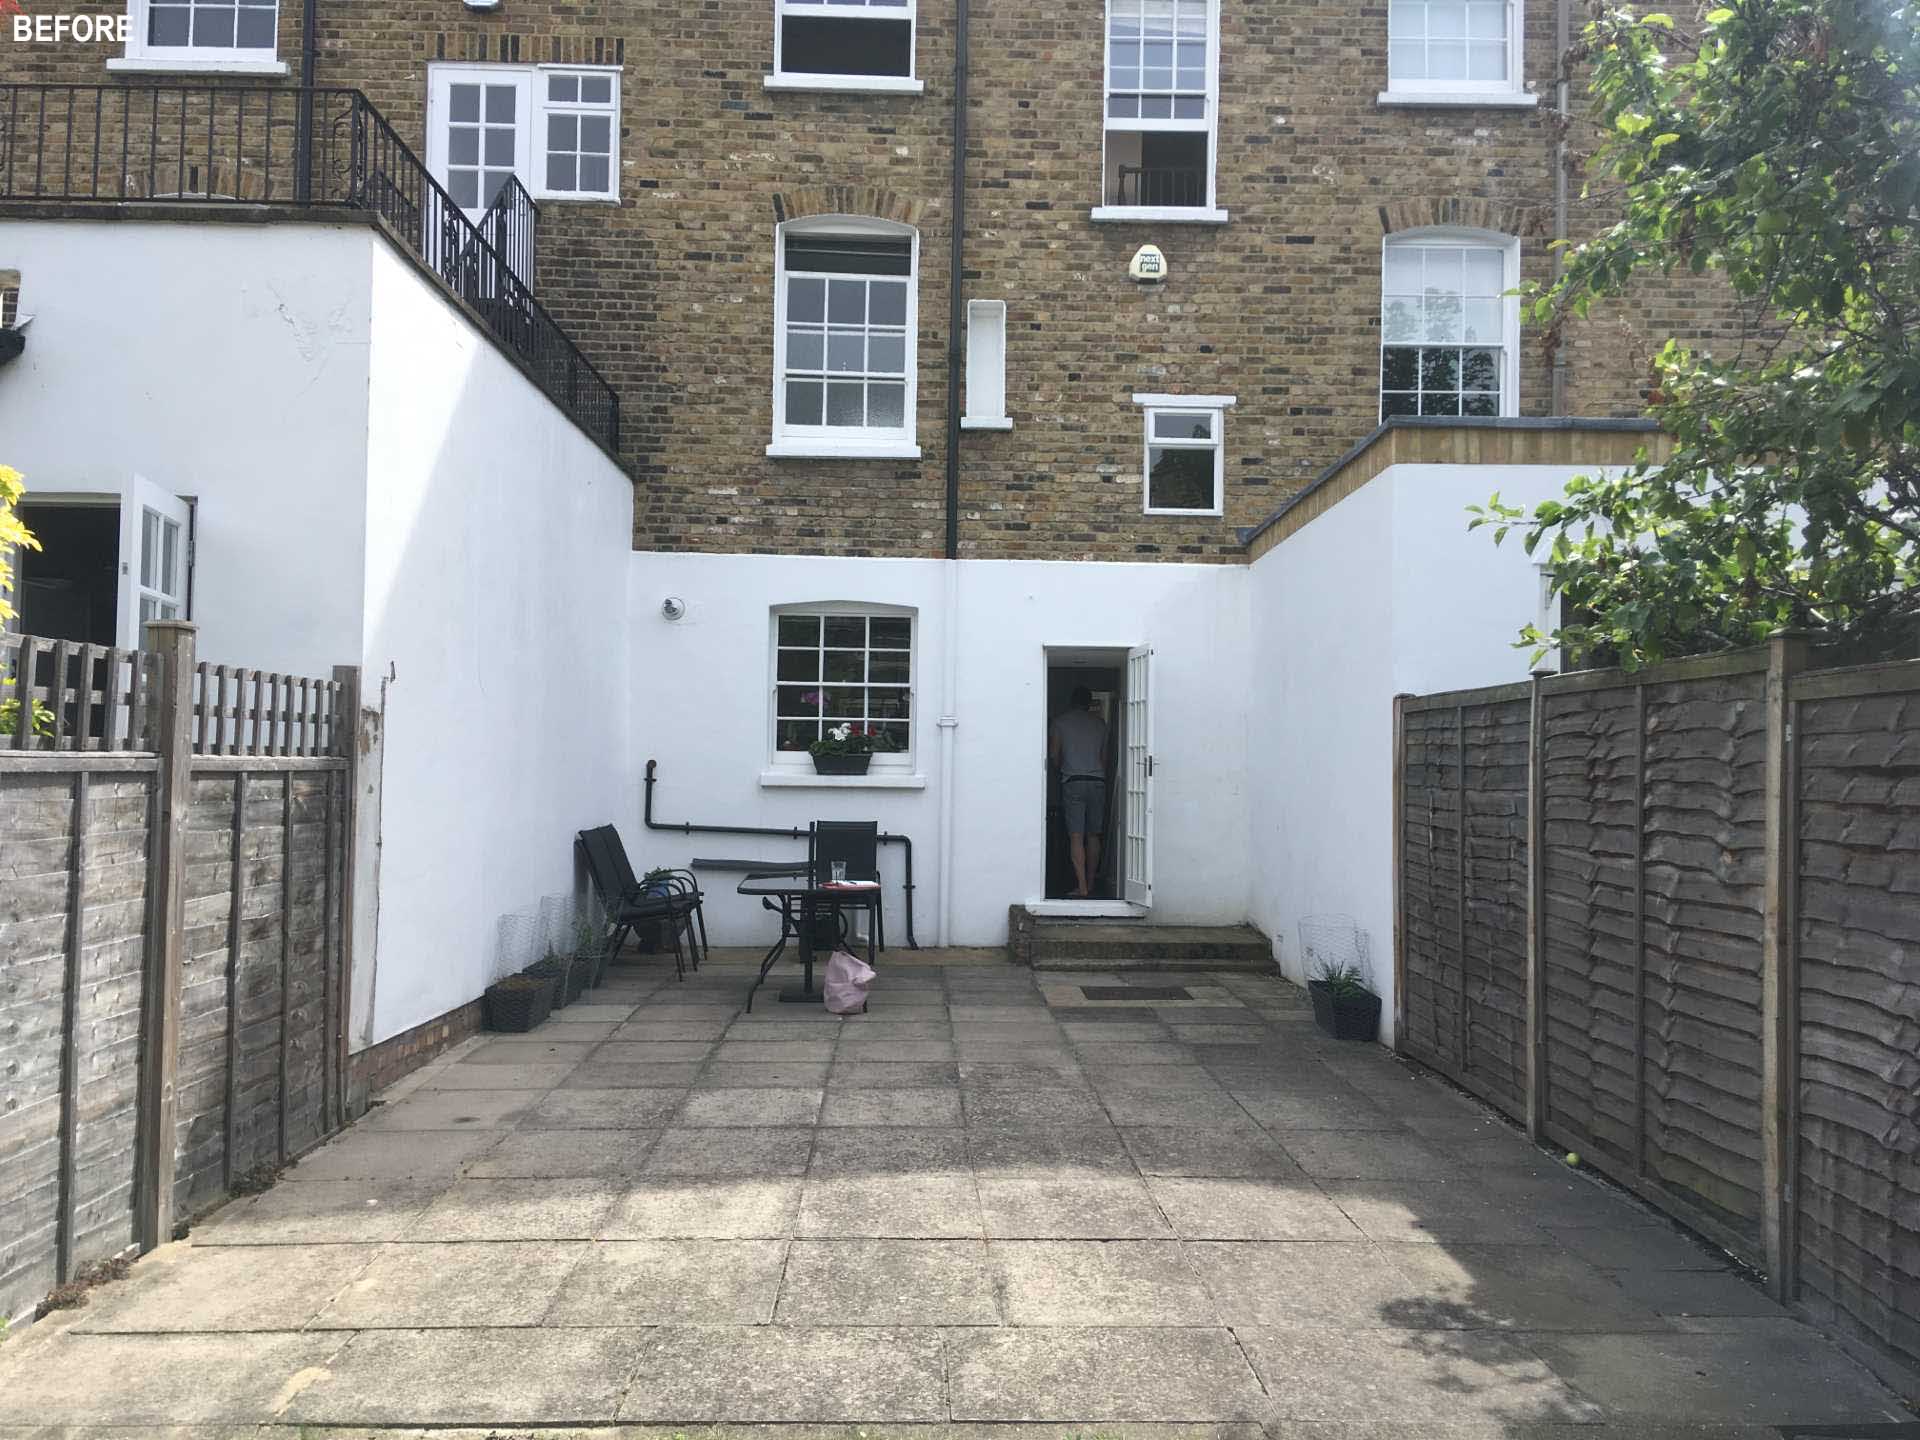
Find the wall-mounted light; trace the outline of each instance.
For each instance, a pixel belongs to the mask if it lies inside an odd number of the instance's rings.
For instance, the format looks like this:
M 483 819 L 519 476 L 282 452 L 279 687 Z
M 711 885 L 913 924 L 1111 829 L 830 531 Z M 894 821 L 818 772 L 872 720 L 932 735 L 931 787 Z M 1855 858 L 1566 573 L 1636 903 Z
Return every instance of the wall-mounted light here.
M 671 621 L 677 621 L 685 616 L 687 608 L 686 603 L 680 598 L 676 596 L 667 596 L 661 604 L 661 613 L 664 619 Z

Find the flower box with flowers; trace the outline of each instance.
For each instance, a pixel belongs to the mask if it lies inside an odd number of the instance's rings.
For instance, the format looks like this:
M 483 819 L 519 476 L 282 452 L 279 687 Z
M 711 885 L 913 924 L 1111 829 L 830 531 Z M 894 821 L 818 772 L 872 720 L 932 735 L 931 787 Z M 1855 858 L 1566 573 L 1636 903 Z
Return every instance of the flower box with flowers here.
M 809 745 L 816 773 L 823 775 L 854 776 L 867 774 L 874 753 L 889 753 L 895 749 L 893 741 L 879 727 L 853 722 L 827 728 L 823 737 Z

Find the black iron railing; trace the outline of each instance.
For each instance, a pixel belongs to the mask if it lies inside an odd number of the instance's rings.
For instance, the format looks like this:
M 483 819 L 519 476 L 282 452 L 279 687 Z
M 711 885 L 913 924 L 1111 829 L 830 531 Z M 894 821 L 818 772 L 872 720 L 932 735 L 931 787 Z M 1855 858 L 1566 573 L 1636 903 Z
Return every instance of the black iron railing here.
M 361 92 L 345 89 L 273 89 L 233 86 L 0 85 L 0 200 L 71 203 L 180 203 L 263 206 L 340 206 L 371 213 L 485 323 L 497 341 L 574 420 L 612 450 L 619 447 L 619 405 L 615 391 L 532 295 L 538 209 L 522 187 L 511 181 L 476 224 L 456 203 Z
M 1117 172 L 1117 191 L 1113 203 L 1122 206 L 1200 207 L 1207 203 L 1205 172 L 1197 168 L 1151 168 L 1120 165 Z

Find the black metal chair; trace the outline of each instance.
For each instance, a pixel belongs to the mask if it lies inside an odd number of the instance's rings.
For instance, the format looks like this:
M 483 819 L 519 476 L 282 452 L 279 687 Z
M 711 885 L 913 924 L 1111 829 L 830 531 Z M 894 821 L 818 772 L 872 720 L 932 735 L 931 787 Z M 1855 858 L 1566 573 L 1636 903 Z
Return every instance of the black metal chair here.
M 685 930 L 697 970 L 701 954 L 695 936 L 696 917 L 704 939 L 704 921 L 699 910 L 701 897 L 697 886 L 671 879 L 663 894 L 651 891 L 635 877 L 615 827 L 608 825 L 580 831 L 575 843 L 609 918 L 609 955 L 616 954 L 637 924 L 663 921 L 674 951 L 677 978 L 685 979 L 688 957 L 681 943 L 681 932 Z
M 815 821 L 809 831 L 809 872 L 815 886 L 831 881 L 834 862 L 845 862 L 845 879 L 879 881 L 878 851 L 878 822 Z M 877 949 L 885 949 L 882 890 L 875 889 L 867 905 L 875 928 L 874 938 Z
M 693 967 L 697 971 L 709 948 L 704 922 L 704 893 L 691 870 L 670 868 L 663 873 L 653 871 L 655 884 L 663 884 L 670 894 L 681 901 L 686 913 L 686 926 Z M 647 882 L 636 877 L 617 830 L 613 825 L 599 827 L 616 870 L 631 894 L 645 893 Z M 696 924 L 698 928 L 697 941 L 694 932 Z

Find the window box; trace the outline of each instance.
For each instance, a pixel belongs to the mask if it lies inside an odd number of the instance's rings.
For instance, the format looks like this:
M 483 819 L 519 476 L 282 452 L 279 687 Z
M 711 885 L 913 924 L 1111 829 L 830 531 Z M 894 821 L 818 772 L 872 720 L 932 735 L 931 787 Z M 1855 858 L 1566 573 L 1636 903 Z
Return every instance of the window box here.
M 852 776 L 863 776 L 868 773 L 873 757 L 871 753 L 856 754 L 816 754 L 812 756 L 815 772 L 820 775 L 841 777 Z

